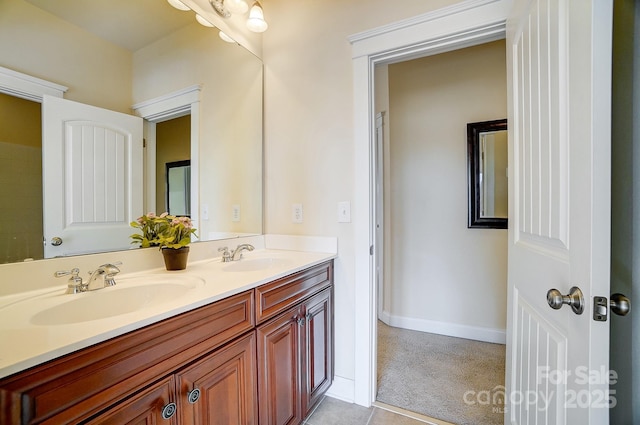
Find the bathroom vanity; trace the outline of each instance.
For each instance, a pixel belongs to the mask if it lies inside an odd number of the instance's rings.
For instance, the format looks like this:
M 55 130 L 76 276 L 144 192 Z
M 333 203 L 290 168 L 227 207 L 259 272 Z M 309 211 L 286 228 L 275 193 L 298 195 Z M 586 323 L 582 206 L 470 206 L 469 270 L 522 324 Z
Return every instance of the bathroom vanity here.
M 300 424 L 331 384 L 333 376 L 333 256 L 322 259 L 288 273 L 285 268 L 270 267 L 278 272 L 272 279 L 252 269 L 251 263 L 269 269 L 266 260 L 257 259 L 255 263 L 246 262 L 224 275 L 220 264 L 189 267 L 207 279 L 204 287 L 216 285 L 216 280 L 233 274 L 235 289 L 228 289 L 220 282 L 218 295 L 205 300 L 196 308 L 184 307 L 185 311 L 6 376 L 0 380 L 0 423 L 13 424 L 41 423 L 160 424 Z

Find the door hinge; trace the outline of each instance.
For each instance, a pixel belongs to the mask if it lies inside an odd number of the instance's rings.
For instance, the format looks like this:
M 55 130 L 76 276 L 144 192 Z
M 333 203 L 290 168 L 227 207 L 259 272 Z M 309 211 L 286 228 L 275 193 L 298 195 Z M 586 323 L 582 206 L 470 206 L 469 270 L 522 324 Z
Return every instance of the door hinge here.
M 374 245 L 371 245 L 370 248 L 369 252 L 371 256 L 372 255 L 374 254 Z
M 146 148 L 146 139 L 143 138 L 143 148 Z

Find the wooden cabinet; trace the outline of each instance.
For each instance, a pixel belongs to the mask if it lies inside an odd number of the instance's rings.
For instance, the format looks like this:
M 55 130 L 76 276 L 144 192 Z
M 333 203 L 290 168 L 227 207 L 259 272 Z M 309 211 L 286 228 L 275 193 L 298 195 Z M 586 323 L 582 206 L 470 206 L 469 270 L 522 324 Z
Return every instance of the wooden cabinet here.
M 185 365 L 213 351 L 224 344 L 255 328 L 254 290 L 250 290 L 78 351 L 0 380 L 0 424 L 29 424 L 34 423 L 67 424 L 83 422 L 124 402 Z
M 175 412 L 176 408 L 174 393 L 174 380 L 172 375 L 151 386 L 121 403 L 94 418 L 87 421 L 86 423 L 92 425 L 155 425 L 161 423 L 169 425 L 176 425 L 177 423 Z
M 331 385 L 333 378 L 334 363 L 333 348 L 333 321 L 332 288 L 328 288 L 304 303 L 303 308 L 305 315 L 305 325 L 301 336 L 303 343 L 301 348 L 304 352 L 302 366 L 303 374 L 303 411 L 307 414 L 315 404 L 319 402 L 322 396 Z
M 282 297 L 272 297 L 278 301 L 269 304 L 277 307 L 279 314 L 257 327 L 259 404 L 261 425 L 296 425 L 300 423 L 321 397 L 331 384 L 333 377 L 333 330 L 332 283 L 332 268 L 330 264 L 325 264 L 307 271 L 307 282 L 274 282 L 258 289 L 258 293 L 276 292 L 289 295 Z M 315 293 L 320 288 L 320 292 L 306 299 L 303 297 Z M 257 308 L 268 304 L 258 302 Z M 263 317 L 270 317 L 274 314 L 263 314 Z M 311 285 L 315 290 L 307 290 Z M 260 310 L 256 317 L 261 317 Z
M 258 413 L 256 375 L 256 356 L 255 331 L 245 336 L 179 372 L 176 377 L 179 395 L 178 406 L 179 415 L 183 424 L 219 425 L 257 425 Z
M 258 347 L 258 387 L 261 425 L 297 425 L 303 420 L 302 399 L 302 389 L 300 365 L 301 361 L 300 338 L 301 330 L 297 320 L 301 317 L 299 306 L 286 311 L 279 316 L 257 329 Z
M 308 412 L 330 385 L 333 377 L 333 311 L 332 304 L 333 262 L 327 262 L 205 306 L 78 351 L 0 380 L 0 424 L 168 424 L 237 425 L 300 424 Z

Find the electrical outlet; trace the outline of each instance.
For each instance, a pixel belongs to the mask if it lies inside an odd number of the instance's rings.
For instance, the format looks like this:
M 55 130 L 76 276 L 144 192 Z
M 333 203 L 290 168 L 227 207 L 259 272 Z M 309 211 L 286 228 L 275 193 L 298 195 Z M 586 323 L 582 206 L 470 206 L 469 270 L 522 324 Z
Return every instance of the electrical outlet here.
M 292 219 L 293 223 L 302 223 L 303 221 L 303 208 L 302 204 L 292 204 Z
M 338 222 L 341 223 L 349 223 L 351 222 L 350 217 L 350 202 L 348 201 L 338 202 Z
M 234 222 L 240 222 L 240 205 L 238 204 L 233 204 L 232 207 L 232 217 L 231 221 Z

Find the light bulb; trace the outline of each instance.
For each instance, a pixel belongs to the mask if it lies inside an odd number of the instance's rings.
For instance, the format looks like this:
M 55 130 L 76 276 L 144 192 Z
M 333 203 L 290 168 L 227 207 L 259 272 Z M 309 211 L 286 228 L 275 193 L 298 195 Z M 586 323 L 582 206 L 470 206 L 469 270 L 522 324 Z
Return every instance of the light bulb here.
M 196 14 L 196 20 L 202 25 L 208 27 L 214 27 L 214 25 L 198 14 Z
M 262 7 L 260 6 L 258 2 L 255 2 L 252 7 L 249 14 L 249 18 L 247 19 L 246 26 L 250 31 L 260 33 L 266 31 L 268 27 L 268 25 L 264 18 Z
M 179 10 L 185 11 L 189 11 L 191 9 L 179 0 L 167 0 L 170 5 Z
M 226 8 L 232 13 L 237 14 L 242 14 L 246 13 L 249 8 L 249 7 L 245 0 L 226 0 L 224 4 L 225 4 Z

